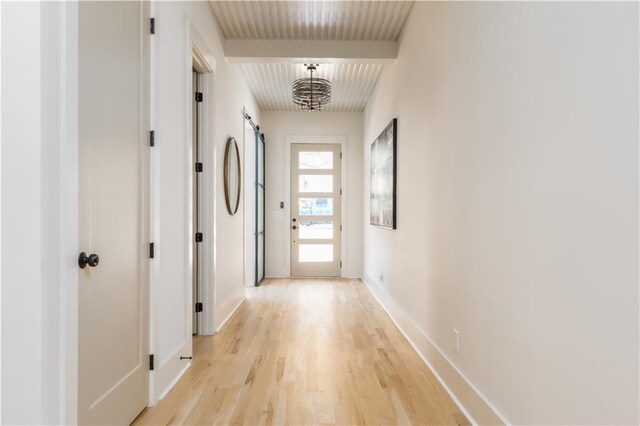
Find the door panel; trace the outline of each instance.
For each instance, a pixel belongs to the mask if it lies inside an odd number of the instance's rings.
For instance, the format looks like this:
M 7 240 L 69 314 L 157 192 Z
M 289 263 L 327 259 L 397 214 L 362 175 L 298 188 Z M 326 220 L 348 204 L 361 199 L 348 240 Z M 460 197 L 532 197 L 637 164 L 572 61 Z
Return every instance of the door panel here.
M 79 332 L 78 351 L 79 375 L 79 424 L 129 424 L 147 404 L 148 390 L 148 308 L 148 264 L 145 256 L 148 238 L 146 220 L 148 212 L 147 147 L 143 137 L 148 129 L 146 87 L 146 48 L 145 39 L 146 5 L 142 2 L 80 2 L 78 6 L 79 34 L 78 92 L 79 114 L 79 242 L 81 250 L 99 255 L 99 264 L 79 270 Z
M 340 144 L 292 144 L 291 185 L 291 275 L 295 277 L 341 276 L 340 260 L 341 240 L 341 177 Z

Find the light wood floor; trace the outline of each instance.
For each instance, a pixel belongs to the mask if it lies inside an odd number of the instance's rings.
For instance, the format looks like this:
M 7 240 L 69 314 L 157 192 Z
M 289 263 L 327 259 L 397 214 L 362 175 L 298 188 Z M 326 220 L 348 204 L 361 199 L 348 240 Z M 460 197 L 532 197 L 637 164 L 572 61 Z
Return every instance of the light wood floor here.
M 460 425 L 469 423 L 440 384 L 368 291 L 359 280 L 266 280 L 243 304 L 216 336 L 198 337 L 194 340 L 194 359 L 191 367 L 168 395 L 154 407 L 146 409 L 134 423 L 139 425 L 150 424 L 337 424 L 341 425 L 370 424 L 441 424 Z

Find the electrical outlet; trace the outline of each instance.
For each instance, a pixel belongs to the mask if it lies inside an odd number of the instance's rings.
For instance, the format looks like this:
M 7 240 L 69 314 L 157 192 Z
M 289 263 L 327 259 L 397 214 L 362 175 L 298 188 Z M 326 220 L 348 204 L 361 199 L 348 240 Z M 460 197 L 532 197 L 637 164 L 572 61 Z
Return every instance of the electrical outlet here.
M 460 351 L 460 333 L 457 329 L 453 329 L 454 337 L 454 349 L 456 353 L 459 353 Z

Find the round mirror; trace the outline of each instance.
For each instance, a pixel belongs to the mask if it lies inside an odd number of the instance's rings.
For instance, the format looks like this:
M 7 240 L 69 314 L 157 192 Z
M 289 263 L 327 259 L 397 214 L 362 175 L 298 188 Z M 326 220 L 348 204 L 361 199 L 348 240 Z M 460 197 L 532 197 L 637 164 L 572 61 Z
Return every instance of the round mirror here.
M 229 214 L 234 215 L 238 210 L 240 199 L 241 180 L 240 165 L 240 157 L 238 147 L 236 141 L 232 136 L 227 139 L 224 158 L 224 188 L 226 204 Z

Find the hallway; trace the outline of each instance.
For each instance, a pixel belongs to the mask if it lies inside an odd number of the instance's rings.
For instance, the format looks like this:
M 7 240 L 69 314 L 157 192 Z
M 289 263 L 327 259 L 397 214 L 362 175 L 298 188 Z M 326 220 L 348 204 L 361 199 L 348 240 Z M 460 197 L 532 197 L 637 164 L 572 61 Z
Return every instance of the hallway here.
M 333 280 L 267 279 L 263 285 L 253 290 L 233 316 L 215 336 L 199 336 L 194 338 L 194 362 L 170 393 L 155 406 L 145 410 L 134 424 L 417 424 L 468 424 L 467 420 L 434 376 L 360 280 L 337 279 Z
M 0 1 L 0 425 L 262 425 L 640 425 L 640 42 L 640 0 L 595 2 L 355 0 L 228 0 Z

